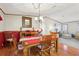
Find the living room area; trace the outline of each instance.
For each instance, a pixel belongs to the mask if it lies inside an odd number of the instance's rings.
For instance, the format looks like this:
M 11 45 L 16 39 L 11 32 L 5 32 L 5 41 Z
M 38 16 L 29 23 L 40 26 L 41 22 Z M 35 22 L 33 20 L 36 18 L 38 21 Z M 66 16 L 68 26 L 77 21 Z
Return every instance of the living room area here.
M 78 30 L 79 22 L 77 21 L 72 21 L 68 22 L 64 23 L 65 24 L 61 27 L 63 27 L 63 31 L 61 35 L 60 33 L 61 37 L 60 39 L 62 39 L 59 41 L 70 46 L 77 48 L 79 48 L 79 44 L 78 46 L 79 40 L 79 28 Z

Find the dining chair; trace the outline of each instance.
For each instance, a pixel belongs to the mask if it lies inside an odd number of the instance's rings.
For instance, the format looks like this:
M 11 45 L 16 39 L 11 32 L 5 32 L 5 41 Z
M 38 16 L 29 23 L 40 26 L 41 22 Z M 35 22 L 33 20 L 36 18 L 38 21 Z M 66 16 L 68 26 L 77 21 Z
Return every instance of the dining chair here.
M 55 37 L 59 37 L 58 32 L 50 32 L 50 36 L 51 35 Z
M 41 56 L 44 55 L 52 55 L 50 54 L 51 46 L 51 38 L 52 40 L 51 35 L 45 35 L 43 36 L 42 37 L 42 42 L 41 40 L 40 45 L 38 45 L 39 50 L 38 50 Z
M 50 32 L 51 37 L 52 35 L 51 47 L 53 47 L 53 50 L 56 52 L 58 52 L 58 40 L 59 36 L 58 32 Z
M 24 47 L 23 46 L 21 42 L 17 42 L 17 40 L 15 36 L 13 35 L 12 34 L 13 44 L 13 51 L 15 52 L 16 56 L 18 52 L 23 50 Z
M 13 32 L 9 31 L 4 31 L 4 36 L 6 43 L 5 41 L 5 46 L 8 47 L 12 47 L 12 41 L 13 41 L 11 33 Z

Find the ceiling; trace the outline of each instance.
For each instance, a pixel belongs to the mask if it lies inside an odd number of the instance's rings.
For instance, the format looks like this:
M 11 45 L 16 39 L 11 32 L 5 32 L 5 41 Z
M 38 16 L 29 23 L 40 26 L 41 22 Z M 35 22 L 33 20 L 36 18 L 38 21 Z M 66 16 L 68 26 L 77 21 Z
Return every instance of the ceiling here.
M 46 16 L 55 20 L 62 22 L 62 23 L 65 22 L 78 21 L 79 19 L 79 4 L 77 3 L 40 3 L 40 15 L 42 16 Z M 39 4 L 37 3 L 0 3 L 0 8 L 7 14 L 14 14 L 21 15 L 34 16 L 39 16 Z

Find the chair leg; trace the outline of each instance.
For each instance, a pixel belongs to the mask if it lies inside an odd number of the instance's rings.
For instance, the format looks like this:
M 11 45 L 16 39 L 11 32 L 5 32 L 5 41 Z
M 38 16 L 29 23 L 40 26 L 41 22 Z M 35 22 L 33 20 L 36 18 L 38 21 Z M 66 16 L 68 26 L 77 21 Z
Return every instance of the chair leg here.
M 50 57 L 50 50 L 47 51 L 49 52 L 47 52 Z
M 49 57 L 51 54 L 50 53 L 50 49 L 49 52 Z
M 40 55 L 41 56 L 43 56 L 43 52 L 41 50 Z
M 10 47 L 12 47 L 12 42 L 10 42 Z

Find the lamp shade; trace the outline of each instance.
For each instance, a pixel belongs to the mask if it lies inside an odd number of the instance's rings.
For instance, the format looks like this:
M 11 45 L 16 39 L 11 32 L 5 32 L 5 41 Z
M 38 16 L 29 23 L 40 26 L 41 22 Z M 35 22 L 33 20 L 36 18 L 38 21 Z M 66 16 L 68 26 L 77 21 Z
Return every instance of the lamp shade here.
M 0 21 L 2 21 L 2 17 L 0 15 Z

